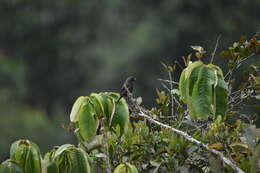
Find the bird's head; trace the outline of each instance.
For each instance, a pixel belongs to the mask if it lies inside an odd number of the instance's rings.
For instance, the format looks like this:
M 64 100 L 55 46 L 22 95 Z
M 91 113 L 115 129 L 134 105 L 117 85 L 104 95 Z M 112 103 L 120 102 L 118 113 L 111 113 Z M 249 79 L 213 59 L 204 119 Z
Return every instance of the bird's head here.
M 137 81 L 136 80 L 136 78 L 132 76 L 131 76 L 126 79 L 131 82 Z

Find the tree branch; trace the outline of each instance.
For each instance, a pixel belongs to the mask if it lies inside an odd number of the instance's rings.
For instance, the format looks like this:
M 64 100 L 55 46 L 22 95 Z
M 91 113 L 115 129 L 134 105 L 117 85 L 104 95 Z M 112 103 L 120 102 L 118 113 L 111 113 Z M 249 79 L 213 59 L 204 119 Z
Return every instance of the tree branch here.
M 157 80 L 170 83 L 177 85 L 179 85 L 179 83 L 174 81 L 162 79 L 158 78 L 160 79 L 157 79 Z
M 175 133 L 183 137 L 190 142 L 194 143 L 199 146 L 210 152 L 215 155 L 219 157 L 220 161 L 221 160 L 228 165 L 237 173 L 244 173 L 244 171 L 243 171 L 234 164 L 230 159 L 226 157 L 220 152 L 214 149 L 210 149 L 207 145 L 196 139 L 192 137 L 186 133 L 180 130 L 174 128 L 168 125 L 162 123 L 153 119 L 149 116 L 142 112 L 137 113 L 135 115 L 139 117 L 142 117 L 150 122 L 165 128 L 169 129 Z
M 229 166 L 237 173 L 246 173 L 240 169 L 240 168 L 236 166 L 236 164 L 232 162 L 229 158 L 225 157 L 222 153 L 214 149 L 209 148 L 208 145 L 207 145 L 200 141 L 192 137 L 188 134 L 187 133 L 180 130 L 174 128 L 166 124 L 164 124 L 158 121 L 153 119 L 150 111 L 136 104 L 135 100 L 130 92 L 129 94 L 128 92 L 128 96 L 126 99 L 127 102 L 131 111 L 133 116 L 140 117 L 141 117 L 149 121 L 149 122 L 160 126 L 171 130 L 173 132 L 183 137 L 187 140 L 192 143 L 194 143 L 199 146 L 213 154 L 219 157 L 219 159 Z

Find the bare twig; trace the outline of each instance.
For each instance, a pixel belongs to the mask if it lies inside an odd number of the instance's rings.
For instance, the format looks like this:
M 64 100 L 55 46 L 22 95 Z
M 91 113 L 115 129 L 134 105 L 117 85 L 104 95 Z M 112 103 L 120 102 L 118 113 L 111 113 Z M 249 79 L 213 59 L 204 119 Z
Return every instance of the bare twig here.
M 242 64 L 243 62 L 247 60 L 251 57 L 255 55 L 255 53 L 253 53 L 251 54 L 245 58 L 239 61 L 235 67 L 231 70 L 230 69 L 226 75 L 225 75 L 224 79 L 228 78 L 226 77 L 229 76 L 228 80 L 229 82 L 235 70 L 239 68 Z
M 174 63 L 175 63 L 180 67 L 178 68 L 184 69 L 184 68 L 179 62 L 175 60 Z
M 212 53 L 211 59 L 210 63 L 212 64 L 214 59 L 214 57 L 216 53 L 217 48 L 219 43 L 219 41 L 221 37 L 221 35 L 219 35 L 216 42 L 214 50 Z
M 163 83 L 161 83 L 161 84 L 172 96 L 175 102 L 180 106 L 180 102 L 173 96 L 173 94 L 171 94 L 171 90 Z
M 171 90 L 163 83 L 160 84 L 169 92 L 171 92 Z
M 179 83 L 177 82 L 164 79 L 162 79 L 158 78 L 157 80 L 170 83 L 177 85 L 179 85 Z
M 175 115 L 174 106 L 174 101 L 173 94 L 171 92 L 173 89 L 173 83 L 171 82 L 169 83 L 170 87 L 170 92 L 169 92 L 171 99 L 171 117 L 174 119 L 176 119 Z M 172 81 L 174 81 L 172 79 L 172 75 L 170 71 L 168 72 L 169 80 Z
M 224 79 L 228 78 L 226 77 L 231 74 L 231 70 L 229 70 L 224 77 Z
M 230 94 L 232 95 L 236 94 L 242 91 L 238 90 L 233 92 Z

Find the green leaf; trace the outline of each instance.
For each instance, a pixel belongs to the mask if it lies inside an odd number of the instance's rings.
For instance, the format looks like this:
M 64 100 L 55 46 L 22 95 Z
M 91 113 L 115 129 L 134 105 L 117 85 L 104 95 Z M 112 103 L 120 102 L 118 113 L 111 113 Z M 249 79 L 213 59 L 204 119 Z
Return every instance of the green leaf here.
M 70 121 L 73 122 L 77 122 L 79 117 L 79 111 L 82 104 L 87 98 L 83 96 L 80 96 L 75 102 L 73 105 L 70 115 Z
M 120 127 L 120 136 L 125 132 L 127 127 L 128 127 L 129 115 L 129 109 L 127 104 L 125 100 L 125 99 L 122 98 L 115 106 L 115 111 L 112 121 L 111 125 L 112 127 L 116 127 L 116 125 L 119 125 Z
M 25 172 L 28 173 L 41 173 L 41 157 L 40 159 L 38 151 L 33 149 L 33 148 L 30 147 L 27 153 L 26 162 L 26 163 L 24 167 Z
M 221 69 L 217 66 L 212 64 L 207 65 L 207 66 L 217 71 L 217 77 L 218 79 L 217 84 L 215 88 L 215 97 L 216 113 L 214 114 L 219 115 L 220 115 L 224 116 L 226 113 L 228 109 L 228 95 L 229 97 L 228 83 L 225 82 L 224 79 L 223 73 Z
M 54 157 L 55 158 L 62 154 L 62 153 L 70 148 L 75 147 L 71 144 L 64 144 L 58 148 L 55 152 Z
M 59 169 L 57 165 L 54 161 L 50 161 L 52 162 L 48 162 L 47 169 L 47 173 L 59 173 Z
M 116 101 L 120 98 L 120 94 L 115 92 L 109 92 L 108 95 L 110 96 Z
M 23 169 L 26 173 L 40 173 L 41 171 L 41 158 L 40 151 L 37 145 L 32 142 L 28 140 L 18 140 L 12 144 L 10 151 L 10 158 L 18 163 Z
M 12 143 L 11 147 L 10 148 L 10 157 L 11 159 L 15 159 L 15 154 L 17 149 L 19 145 L 19 140 L 17 141 Z
M 90 173 L 91 171 L 90 166 L 88 161 L 88 157 L 86 152 L 79 148 L 77 148 L 69 152 L 70 155 L 70 158 L 71 160 L 73 173 Z
M 190 104 L 192 104 L 192 108 L 195 109 L 191 111 L 192 117 L 196 119 L 203 120 L 207 120 L 209 116 L 213 116 L 214 114 L 214 108 L 212 104 L 213 103 L 214 95 L 213 87 L 215 84 L 217 80 L 214 72 L 211 68 L 204 66 L 205 67 L 201 67 L 198 74 L 198 78 L 196 82 L 192 91 L 192 97 L 190 101 Z
M 96 93 L 92 93 L 90 96 L 90 100 L 94 106 L 96 114 L 99 116 L 97 117 L 102 117 L 103 113 L 104 115 L 103 99 L 101 95 Z
M 84 138 L 82 136 L 80 132 L 80 129 L 78 128 L 77 127 L 74 131 L 75 136 L 76 136 L 78 141 L 83 142 L 84 142 Z
M 191 64 L 186 68 L 182 71 L 179 82 L 179 89 L 181 98 L 183 101 L 183 102 L 187 103 L 187 99 L 189 91 L 189 83 L 188 81 L 193 70 L 198 67 L 204 64 L 200 61 L 197 61 Z
M 192 69 L 194 70 L 190 73 L 187 83 L 188 88 L 187 86 L 186 90 L 188 99 L 189 98 L 192 96 L 192 92 L 196 82 L 197 81 L 199 77 L 199 73 L 201 69 L 202 67 L 203 69 L 203 66 L 199 66 L 195 68 Z
M 229 58 L 228 59 L 232 57 L 232 53 L 231 55 L 230 51 L 223 51 L 220 53 L 220 57 L 221 56 L 225 58 Z
M 57 150 L 57 153 L 59 154 L 55 155 L 54 162 L 55 160 L 55 165 L 51 165 L 50 168 L 55 173 L 56 170 L 57 172 L 56 165 L 60 173 L 90 173 L 91 171 L 90 166 L 88 160 L 88 156 L 86 152 L 80 148 L 78 148 L 74 146 L 69 144 L 66 144 L 62 146 Z
M 87 101 L 83 103 L 80 109 L 79 116 L 79 121 L 78 119 L 79 125 L 80 133 L 84 140 L 86 141 L 90 141 L 96 135 L 97 127 L 98 129 L 99 120 L 95 112 L 95 109 L 93 108 L 93 104 L 90 103 L 90 101 Z
M 104 112 L 108 128 L 109 127 L 111 126 L 111 124 L 115 111 L 115 99 L 114 101 L 113 97 L 110 96 L 110 93 L 101 93 L 102 99 L 103 97 L 103 102 Z
M 207 66 L 217 71 L 217 75 L 221 78 L 225 77 L 223 76 L 223 72 L 221 68 L 213 64 L 208 64 Z
M 223 78 L 218 77 L 218 81 L 217 85 L 215 89 L 216 95 L 215 93 L 216 97 L 216 115 L 220 115 L 225 116 L 228 109 L 228 96 L 229 94 L 228 85 L 224 80 Z
M 123 163 L 125 164 L 119 164 L 115 169 L 113 172 L 114 173 L 138 173 L 138 171 L 136 167 L 135 166 L 128 163 Z
M 69 150 L 73 149 L 75 147 L 71 145 L 71 147 L 70 147 L 65 150 L 64 149 L 62 153 L 57 155 L 54 159 L 54 160 L 56 164 L 59 169 L 59 172 L 66 173 L 70 173 L 72 171 L 71 168 L 71 162 L 69 156 Z
M 53 160 L 54 158 L 55 152 L 57 151 L 57 147 L 55 147 L 55 148 L 51 150 L 51 151 L 46 153 L 44 156 L 44 160 L 47 162 L 49 162 Z

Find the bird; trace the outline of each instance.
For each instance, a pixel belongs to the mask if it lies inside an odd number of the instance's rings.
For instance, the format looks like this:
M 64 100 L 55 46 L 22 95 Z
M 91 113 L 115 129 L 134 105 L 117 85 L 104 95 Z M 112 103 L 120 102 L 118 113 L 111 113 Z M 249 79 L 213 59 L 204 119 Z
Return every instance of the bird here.
M 118 100 L 117 99 L 117 103 L 119 102 L 122 97 L 127 97 L 129 93 L 132 93 L 133 91 L 134 82 L 136 81 L 136 78 L 132 76 L 128 77 L 127 78 L 122 86 L 120 90 L 120 96 Z

